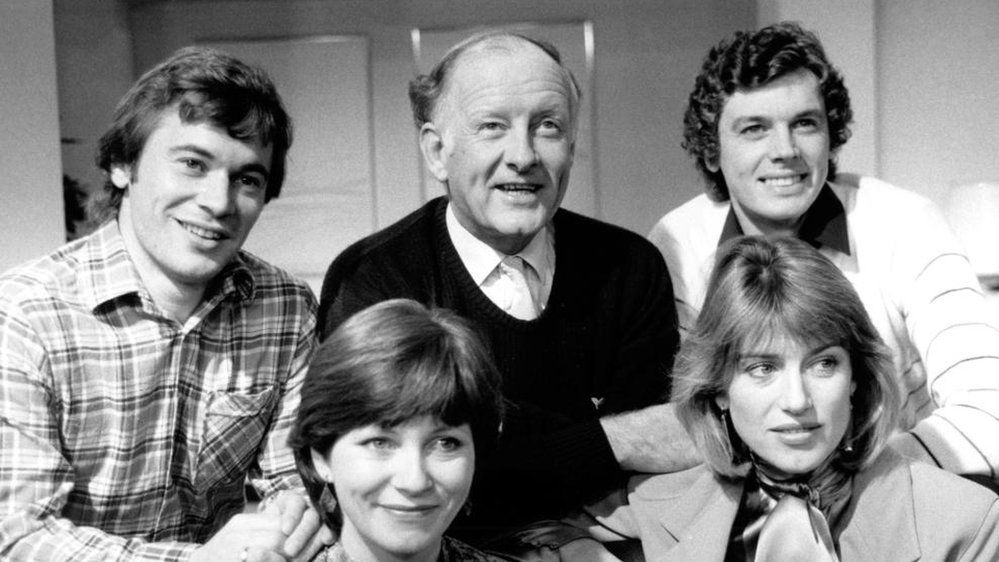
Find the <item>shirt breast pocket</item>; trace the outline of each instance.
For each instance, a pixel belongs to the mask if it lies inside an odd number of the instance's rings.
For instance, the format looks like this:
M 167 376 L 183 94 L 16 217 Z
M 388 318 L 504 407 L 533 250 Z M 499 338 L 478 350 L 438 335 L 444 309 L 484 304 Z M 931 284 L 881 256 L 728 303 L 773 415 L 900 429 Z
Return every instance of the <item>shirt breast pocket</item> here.
M 203 428 L 201 445 L 198 455 L 198 465 L 195 486 L 198 494 L 204 494 L 216 487 L 242 481 L 263 443 L 275 403 L 277 389 L 272 387 L 261 392 L 252 394 L 244 393 L 213 392 L 210 397 Z

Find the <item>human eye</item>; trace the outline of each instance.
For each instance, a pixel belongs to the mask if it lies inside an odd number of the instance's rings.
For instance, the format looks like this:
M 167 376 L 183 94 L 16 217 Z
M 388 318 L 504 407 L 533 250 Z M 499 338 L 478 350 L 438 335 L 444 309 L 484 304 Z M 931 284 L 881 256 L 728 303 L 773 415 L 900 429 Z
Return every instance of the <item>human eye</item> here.
M 264 188 L 266 184 L 264 178 L 254 174 L 242 174 L 237 176 L 235 180 L 238 185 L 252 189 L 257 190 Z
M 390 450 L 394 447 L 394 442 L 386 436 L 374 436 L 363 440 L 361 442 L 362 447 L 377 452 L 384 452 Z
M 498 120 L 492 119 L 480 121 L 477 125 L 475 130 L 485 133 L 495 133 L 501 131 L 505 128 L 504 123 Z
M 793 126 L 796 130 L 808 133 L 813 133 L 825 131 L 826 126 L 826 117 L 822 114 L 808 114 L 800 117 L 794 121 Z
M 747 362 L 742 366 L 742 372 L 755 379 L 766 379 L 778 370 L 776 366 L 772 361 L 759 360 Z
M 817 358 L 813 363 L 814 371 L 820 376 L 829 376 L 837 372 L 840 364 L 840 359 L 833 355 L 824 355 Z
M 809 131 L 817 129 L 819 126 L 819 122 L 816 118 L 812 117 L 805 117 L 797 120 L 794 124 L 795 128 L 802 130 L 807 130 Z
M 536 129 L 540 134 L 549 136 L 560 134 L 563 130 L 562 124 L 559 120 L 552 118 L 546 118 L 537 123 Z
M 201 159 L 193 157 L 180 157 L 177 161 L 184 170 L 185 172 L 193 175 L 204 173 L 207 169 L 207 164 Z
M 453 452 L 461 449 L 464 445 L 463 439 L 453 436 L 442 436 L 434 440 L 434 448 L 443 452 Z
M 472 437 L 470 428 L 465 424 L 457 426 L 452 426 L 445 424 L 441 424 L 435 432 L 429 438 L 426 445 L 430 451 L 434 454 L 445 456 L 458 456 L 463 455 L 466 450 L 472 443 Z
M 766 127 L 760 123 L 750 123 L 740 127 L 738 130 L 739 135 L 751 139 L 758 139 L 763 137 L 766 132 Z

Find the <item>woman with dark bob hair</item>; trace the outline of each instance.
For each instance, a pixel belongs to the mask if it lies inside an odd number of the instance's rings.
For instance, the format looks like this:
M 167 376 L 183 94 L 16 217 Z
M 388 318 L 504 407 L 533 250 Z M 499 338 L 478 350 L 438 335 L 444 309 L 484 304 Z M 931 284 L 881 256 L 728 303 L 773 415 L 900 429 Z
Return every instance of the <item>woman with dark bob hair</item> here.
M 321 345 L 305 379 L 296 424 L 289 441 L 311 501 L 340 540 L 317 556 L 316 560 L 364 562 L 402 560 L 420 561 L 493 560 L 490 556 L 442 535 L 467 500 L 477 458 L 489 453 L 497 441 L 502 410 L 500 380 L 481 341 L 464 321 L 445 309 L 430 310 L 412 300 L 396 299 L 374 305 L 350 317 Z
M 704 305 L 694 329 L 682 346 L 674 372 L 674 399 L 680 420 L 702 454 L 705 464 L 680 473 L 634 477 L 627 491 L 588 510 L 601 526 L 598 537 L 640 537 L 647 560 L 719 561 L 828 560 L 999 560 L 999 498 L 986 488 L 927 464 L 905 459 L 885 446 L 896 425 L 901 401 L 888 353 L 849 280 L 830 262 L 805 242 L 788 238 L 739 237 L 720 247 Z

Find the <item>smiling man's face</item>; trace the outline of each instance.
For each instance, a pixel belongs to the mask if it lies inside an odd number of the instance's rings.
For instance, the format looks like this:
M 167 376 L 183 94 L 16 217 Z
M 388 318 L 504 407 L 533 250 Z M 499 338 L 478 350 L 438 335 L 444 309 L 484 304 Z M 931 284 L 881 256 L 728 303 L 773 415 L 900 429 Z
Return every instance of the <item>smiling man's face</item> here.
M 805 213 L 816 199 L 827 178 L 830 152 L 826 109 L 817 77 L 805 68 L 775 79 L 759 88 L 735 91 L 725 102 L 718 122 L 719 161 L 708 166 L 713 171 L 722 171 L 733 207 L 745 234 L 796 234 Z
M 159 122 L 146 141 L 134 167 L 112 166 L 111 179 L 117 188 L 126 189 L 119 213 L 119 226 L 127 248 L 142 279 L 155 296 L 167 291 L 200 295 L 209 282 L 234 258 L 263 209 L 272 153 L 270 146 L 264 147 L 256 141 L 245 142 L 232 137 L 224 130 L 208 123 L 183 123 L 175 107 L 165 110 Z
M 574 119 L 569 82 L 566 75 L 552 58 L 534 45 L 512 43 L 506 48 L 487 47 L 461 55 L 453 70 L 433 122 L 424 126 L 421 135 L 430 168 L 437 178 L 447 185 L 450 201 L 459 222 L 476 237 L 503 253 L 512 254 L 523 248 L 550 220 L 562 201 L 568 182 L 574 147 Z

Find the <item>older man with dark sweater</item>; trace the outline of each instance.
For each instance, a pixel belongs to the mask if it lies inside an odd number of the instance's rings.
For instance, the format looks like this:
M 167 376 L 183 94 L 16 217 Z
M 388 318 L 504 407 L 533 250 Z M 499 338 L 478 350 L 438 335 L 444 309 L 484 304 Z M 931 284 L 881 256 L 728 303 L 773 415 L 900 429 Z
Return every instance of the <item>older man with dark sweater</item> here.
M 456 521 L 453 533 L 479 544 L 527 522 L 556 517 L 620 481 L 627 470 L 668 472 L 692 465 L 694 451 L 667 404 L 668 375 L 679 337 L 668 271 L 656 248 L 634 233 L 559 208 L 571 168 L 579 100 L 578 86 L 553 46 L 511 33 L 486 33 L 455 46 L 429 74 L 416 79 L 409 89 L 427 168 L 445 185 L 449 196 L 435 199 L 395 224 L 350 246 L 332 263 L 323 286 L 320 310 L 323 334 L 328 334 L 355 311 L 382 300 L 401 296 L 453 310 L 474 321 L 487 338 L 503 380 L 508 407 L 499 451 L 479 462 L 469 515 Z

